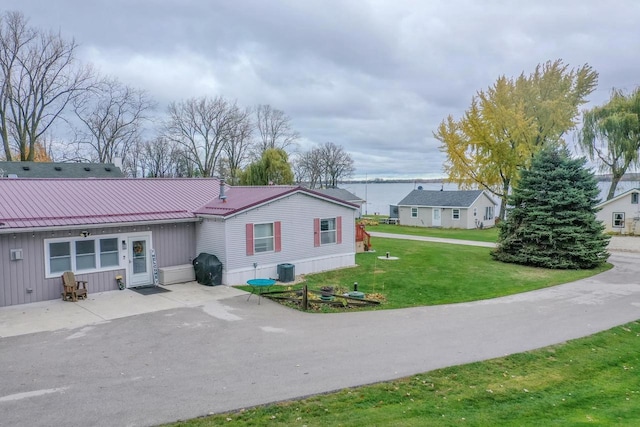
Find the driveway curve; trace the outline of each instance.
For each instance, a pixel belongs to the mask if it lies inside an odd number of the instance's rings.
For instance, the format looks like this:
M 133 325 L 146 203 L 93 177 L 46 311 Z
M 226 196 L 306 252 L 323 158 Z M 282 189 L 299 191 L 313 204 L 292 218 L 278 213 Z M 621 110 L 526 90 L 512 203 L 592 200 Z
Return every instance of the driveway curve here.
M 324 315 L 297 312 L 267 300 L 258 305 L 255 298 L 248 301 L 245 296 L 235 296 L 194 307 L 177 308 L 118 319 L 79 328 L 0 338 L 0 425 L 62 426 L 152 425 L 397 378 L 436 369 L 525 351 L 589 335 L 640 318 L 640 253 L 615 252 L 609 259 L 616 267 L 594 277 L 559 286 L 501 298 L 470 303 L 392 310 Z

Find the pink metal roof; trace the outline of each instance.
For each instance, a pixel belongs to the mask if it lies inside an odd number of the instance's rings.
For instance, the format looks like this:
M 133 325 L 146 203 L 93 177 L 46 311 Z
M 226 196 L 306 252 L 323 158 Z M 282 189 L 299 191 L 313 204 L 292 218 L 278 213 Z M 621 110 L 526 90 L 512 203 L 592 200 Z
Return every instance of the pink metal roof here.
M 220 186 L 219 179 L 208 178 L 188 179 L 0 179 L 0 229 L 104 224 L 145 221 L 176 220 L 194 218 L 194 211 L 207 202 L 218 197 Z
M 0 231 L 27 228 L 99 225 L 105 225 L 130 222 L 183 220 L 194 219 L 198 213 L 225 217 L 296 192 L 301 192 L 336 203 L 355 208 L 353 204 L 300 187 L 288 186 L 225 187 L 226 199 L 219 199 L 220 180 L 213 178 L 154 179 L 0 179 Z
M 225 192 L 226 197 L 224 200 L 217 198 L 210 201 L 199 209 L 195 211 L 196 214 L 221 216 L 225 217 L 282 197 L 298 192 L 302 192 L 312 196 L 328 200 L 334 203 L 339 203 L 354 208 L 358 207 L 350 203 L 298 186 L 273 185 L 269 186 L 239 186 L 230 188 Z

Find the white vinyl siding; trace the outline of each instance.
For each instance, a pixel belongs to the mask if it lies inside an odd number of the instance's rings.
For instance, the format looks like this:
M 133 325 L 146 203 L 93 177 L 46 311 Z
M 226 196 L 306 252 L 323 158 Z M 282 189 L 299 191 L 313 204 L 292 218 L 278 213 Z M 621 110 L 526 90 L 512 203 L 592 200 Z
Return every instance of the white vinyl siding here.
M 229 285 L 241 284 L 254 277 L 277 277 L 277 265 L 283 263 L 294 263 L 296 275 L 322 271 L 355 265 L 355 209 L 322 200 L 301 193 L 297 193 L 241 213 L 225 220 L 206 216 L 197 229 L 197 253 L 204 252 L 216 255 L 223 264 L 223 283 Z M 258 259 L 247 254 L 246 224 L 255 224 L 274 223 L 281 222 L 281 251 L 261 252 Z M 316 219 L 337 218 L 342 216 L 342 244 L 314 245 L 314 223 Z

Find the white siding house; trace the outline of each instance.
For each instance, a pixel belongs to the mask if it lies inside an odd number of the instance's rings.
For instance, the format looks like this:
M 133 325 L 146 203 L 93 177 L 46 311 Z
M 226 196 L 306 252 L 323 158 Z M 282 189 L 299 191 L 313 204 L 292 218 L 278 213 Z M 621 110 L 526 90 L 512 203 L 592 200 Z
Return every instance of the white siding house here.
M 397 206 L 399 222 L 403 225 L 425 227 L 455 228 L 468 229 L 494 227 L 495 223 L 496 204 L 488 194 L 481 190 L 457 191 L 433 191 L 417 189 L 408 194 Z
M 640 234 L 640 188 L 634 188 L 598 205 L 599 210 L 596 215 L 599 220 L 602 221 L 605 226 L 606 231 L 624 234 Z
M 225 200 L 207 206 L 196 213 L 204 219 L 196 229 L 197 251 L 214 254 L 223 264 L 223 283 L 229 285 L 243 284 L 250 278 L 277 278 L 277 265 L 282 264 L 294 264 L 295 274 L 307 274 L 355 265 L 355 220 L 357 207 L 340 200 L 328 198 L 321 194 L 298 187 L 274 187 L 285 190 L 255 204 L 243 202 L 252 188 L 233 187 L 229 190 Z M 219 210 L 226 205 L 241 206 L 230 213 Z

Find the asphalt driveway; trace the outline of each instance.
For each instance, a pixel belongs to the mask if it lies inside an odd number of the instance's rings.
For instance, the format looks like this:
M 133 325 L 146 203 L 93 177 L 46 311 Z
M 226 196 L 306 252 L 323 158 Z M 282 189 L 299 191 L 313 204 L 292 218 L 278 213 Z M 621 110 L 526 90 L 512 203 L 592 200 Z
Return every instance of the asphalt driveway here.
M 406 376 L 442 367 L 502 356 L 589 335 L 640 318 L 640 254 L 617 252 L 610 259 L 616 268 L 586 280 L 523 294 L 472 303 L 394 310 L 324 315 L 300 313 L 263 299 L 260 305 L 237 294 L 203 303 L 98 322 L 73 329 L 64 329 L 0 338 L 0 425 L 133 426 L 162 423 Z

